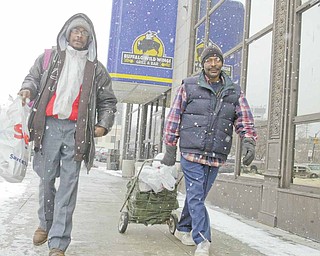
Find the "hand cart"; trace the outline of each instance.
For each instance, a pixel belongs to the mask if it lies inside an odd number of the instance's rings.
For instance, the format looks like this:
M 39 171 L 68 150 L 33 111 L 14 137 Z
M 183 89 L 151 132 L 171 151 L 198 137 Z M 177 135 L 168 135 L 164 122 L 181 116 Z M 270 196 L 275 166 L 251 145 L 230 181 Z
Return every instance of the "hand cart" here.
M 154 161 L 159 161 L 161 160 L 147 159 L 143 163 L 139 171 L 136 176 L 129 180 L 127 187 L 126 199 L 120 210 L 121 213 L 118 225 L 118 230 L 121 234 L 125 232 L 129 223 L 139 223 L 147 226 L 157 224 L 167 224 L 169 228 L 170 233 L 174 235 L 178 221 L 178 217 L 173 211 L 180 207 L 177 198 L 177 189 L 182 177 L 176 182 L 174 190 L 171 191 L 164 189 L 156 194 L 153 190 L 145 192 L 140 191 L 138 182 L 139 180 L 139 176 L 143 168 L 147 163 L 150 164 Z M 126 208 L 123 212 L 123 210 L 126 205 Z

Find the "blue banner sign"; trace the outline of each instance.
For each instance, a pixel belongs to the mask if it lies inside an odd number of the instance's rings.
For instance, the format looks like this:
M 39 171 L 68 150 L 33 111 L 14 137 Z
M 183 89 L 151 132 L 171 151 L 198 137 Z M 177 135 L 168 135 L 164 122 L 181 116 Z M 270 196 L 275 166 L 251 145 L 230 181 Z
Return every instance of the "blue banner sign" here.
M 138 83 L 168 86 L 172 86 L 172 80 L 173 64 L 175 41 L 177 9 L 178 1 L 174 0 L 113 0 L 113 5 L 110 34 L 107 68 L 111 76 L 113 81 L 119 81 L 131 83 Z

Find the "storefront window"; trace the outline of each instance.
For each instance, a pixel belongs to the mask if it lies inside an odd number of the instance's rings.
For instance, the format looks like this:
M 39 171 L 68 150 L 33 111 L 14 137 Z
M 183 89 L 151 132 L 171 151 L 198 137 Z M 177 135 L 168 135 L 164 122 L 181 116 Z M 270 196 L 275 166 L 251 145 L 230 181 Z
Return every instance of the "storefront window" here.
M 260 0 L 258 1 L 251 1 L 250 23 L 250 29 L 249 36 L 251 36 L 263 29 L 269 25 L 273 23 L 273 18 L 274 0 Z
M 236 170 L 236 139 L 235 139 L 237 135 L 234 131 L 233 133 L 233 137 L 232 146 L 230 152 L 224 165 L 219 168 L 219 175 L 234 175 L 234 174 Z
M 239 85 L 240 85 L 241 67 L 242 56 L 241 53 L 242 49 L 241 49 L 237 51 L 225 58 L 224 63 L 223 70 L 229 75 L 233 82 Z
M 320 187 L 320 122 L 316 123 L 302 124 L 296 126 L 295 140 L 294 153 L 294 163 L 292 169 L 292 180 L 293 184 Z
M 311 1 L 309 0 L 301 0 L 301 5 L 306 3 L 307 2 Z
M 198 20 L 199 20 L 205 16 L 206 14 L 207 0 L 200 0 L 199 3 L 198 16 Z
M 300 53 L 299 74 L 298 105 L 297 115 L 303 115 L 315 113 L 320 112 L 319 104 L 320 92 L 320 85 L 319 87 L 320 76 L 320 19 L 318 18 L 320 14 L 320 7 L 316 5 L 302 14 L 301 30 Z
M 261 116 L 259 114 L 259 119 L 263 120 L 267 119 L 269 96 L 270 77 L 271 67 L 271 62 L 272 40 L 272 32 L 271 32 L 249 45 L 248 64 L 248 68 L 246 88 L 246 95 L 250 105 L 253 108 L 259 107 L 264 109 L 265 114 Z
M 210 41 L 217 44 L 221 47 L 223 52 L 227 52 L 241 42 L 243 38 L 244 20 L 244 6 L 241 2 L 237 1 L 233 1 L 227 0 L 216 10 L 210 15 L 209 40 Z
M 211 0 L 211 5 L 210 3 L 211 8 L 215 6 L 220 0 Z
M 194 71 L 195 73 L 201 70 L 201 66 L 200 57 L 202 52 L 204 48 L 205 32 L 205 23 L 203 23 L 198 27 L 196 29 L 196 35 L 195 44 L 194 63 Z
M 267 119 L 269 95 L 271 64 L 272 38 L 272 31 L 249 45 L 248 62 L 248 69 L 246 85 L 246 91 L 245 93 L 249 104 L 253 113 L 256 128 L 259 138 L 256 147 L 256 155 L 254 160 L 250 166 L 241 168 L 241 175 L 259 178 L 263 178 L 262 174 L 265 170 L 265 158 L 267 142 Z

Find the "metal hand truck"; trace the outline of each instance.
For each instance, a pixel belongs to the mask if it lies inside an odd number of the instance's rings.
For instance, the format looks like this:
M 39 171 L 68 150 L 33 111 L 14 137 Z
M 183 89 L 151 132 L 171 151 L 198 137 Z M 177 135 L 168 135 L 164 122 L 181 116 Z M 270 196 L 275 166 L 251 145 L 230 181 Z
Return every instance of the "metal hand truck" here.
M 147 159 L 142 164 L 136 176 L 129 180 L 127 187 L 126 199 L 120 210 L 121 213 L 118 225 L 118 230 L 121 234 L 125 232 L 129 223 L 143 224 L 147 226 L 157 224 L 167 224 L 169 228 L 170 233 L 174 235 L 178 221 L 178 217 L 173 211 L 180 207 L 177 198 L 177 189 L 182 177 L 178 178 L 173 191 L 164 189 L 156 194 L 153 190 L 145 192 L 140 191 L 138 182 L 141 171 L 146 164 L 150 164 L 154 161 L 159 161 L 161 160 Z

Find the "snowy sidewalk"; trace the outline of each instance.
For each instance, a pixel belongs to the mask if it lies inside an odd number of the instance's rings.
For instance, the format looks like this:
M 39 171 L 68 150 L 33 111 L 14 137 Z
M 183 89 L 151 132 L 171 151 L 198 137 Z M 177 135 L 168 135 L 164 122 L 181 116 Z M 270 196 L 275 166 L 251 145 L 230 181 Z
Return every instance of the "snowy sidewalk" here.
M 105 164 L 97 163 L 101 167 L 93 168 L 88 176 L 83 169 L 81 173 L 77 205 L 74 216 L 74 225 L 71 244 L 66 252 L 67 256 L 75 255 L 80 256 L 84 255 L 103 256 L 113 255 L 122 256 L 150 256 L 154 255 L 167 256 L 193 255 L 195 247 L 182 245 L 170 232 L 167 225 L 155 225 L 147 227 L 141 224 L 129 223 L 127 230 L 123 235 L 118 232 L 118 222 L 120 215 L 120 209 L 124 202 L 128 179 L 121 177 L 121 171 L 111 171 L 105 169 Z M 237 215 L 208 205 L 212 226 L 212 234 L 213 240 L 210 250 L 211 255 L 222 256 L 300 256 L 320 256 L 320 244 L 288 233 L 281 230 L 263 225 L 252 220 L 245 219 Z M 9 184 L 0 177 L 0 254 L 7 256 L 43 256 L 48 255 L 47 243 L 37 248 L 32 243 L 32 235 L 38 224 L 37 217 L 38 178 L 33 171 L 29 170 L 25 179 L 21 184 Z M 181 206 L 184 199 L 184 194 L 179 194 L 178 199 Z

